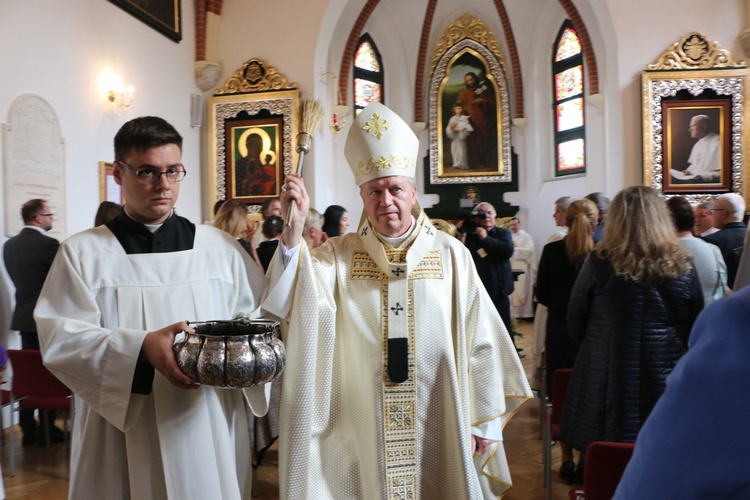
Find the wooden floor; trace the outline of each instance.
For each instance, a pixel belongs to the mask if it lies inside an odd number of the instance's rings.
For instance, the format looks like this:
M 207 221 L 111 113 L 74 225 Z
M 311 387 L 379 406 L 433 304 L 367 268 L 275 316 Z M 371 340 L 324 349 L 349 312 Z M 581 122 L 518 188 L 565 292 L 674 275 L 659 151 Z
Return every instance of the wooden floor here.
M 69 470 L 68 457 L 64 444 L 56 444 L 48 448 L 20 447 L 20 434 L 16 444 L 16 475 L 12 479 L 9 474 L 9 447 L 7 436 L 2 448 L 2 474 L 8 499 L 60 500 L 66 499 Z M 505 428 L 504 439 L 514 485 L 503 498 L 507 500 L 533 500 L 546 498 L 546 491 L 543 487 L 542 443 L 539 437 L 539 400 L 535 399 L 526 403 Z M 278 499 L 278 452 L 274 445 L 267 453 L 265 463 L 258 469 L 257 484 L 257 498 L 261 500 Z M 518 346 L 524 348 L 523 354 L 528 354 L 523 362 L 529 377 L 533 372 L 531 349 L 533 330 L 531 322 L 520 323 L 518 330 L 525 336 L 517 340 Z M 559 468 L 559 446 L 554 446 L 553 452 L 552 498 L 565 500 L 571 487 L 561 481 L 556 472 Z M 532 389 L 537 387 L 536 381 L 532 381 Z

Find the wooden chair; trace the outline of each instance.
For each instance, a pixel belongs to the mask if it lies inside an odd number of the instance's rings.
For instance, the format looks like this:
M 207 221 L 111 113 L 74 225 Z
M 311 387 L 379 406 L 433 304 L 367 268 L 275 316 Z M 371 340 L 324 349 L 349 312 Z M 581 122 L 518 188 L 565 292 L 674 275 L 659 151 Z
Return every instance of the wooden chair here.
M 614 494 L 626 467 L 633 454 L 635 443 L 624 443 L 597 441 L 589 445 L 586 451 L 583 486 L 571 489 L 569 493 L 570 500 L 610 500 Z
M 554 372 L 552 381 L 551 394 L 551 400 L 546 405 L 545 410 L 545 434 L 543 440 L 544 484 L 547 490 L 546 498 L 551 499 L 552 455 L 552 448 L 559 439 L 559 434 L 562 412 L 569 382 L 573 372 L 573 369 L 559 369 Z M 546 383 L 543 379 L 542 384 Z
M 9 350 L 8 353 L 13 371 L 13 376 L 10 402 L 12 410 L 11 415 L 10 450 L 11 455 L 10 466 L 10 474 L 12 478 L 15 473 L 14 430 L 13 412 L 23 409 L 30 409 L 67 412 L 72 417 L 73 411 L 72 392 L 43 366 L 41 352 L 37 350 Z M 42 427 L 44 431 L 47 445 L 50 443 L 49 426 L 43 423 Z M 69 446 L 69 437 L 67 419 L 64 419 L 64 431 L 66 439 L 66 446 Z

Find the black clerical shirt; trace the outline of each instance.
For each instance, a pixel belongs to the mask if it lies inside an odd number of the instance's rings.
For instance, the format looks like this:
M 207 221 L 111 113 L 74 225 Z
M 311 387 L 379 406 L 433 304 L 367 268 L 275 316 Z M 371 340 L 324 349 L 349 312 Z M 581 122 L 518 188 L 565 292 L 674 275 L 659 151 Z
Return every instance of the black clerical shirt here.
M 131 219 L 124 210 L 118 216 L 106 224 L 118 240 L 127 254 L 162 253 L 189 250 L 193 248 L 195 235 L 195 225 L 188 220 L 178 216 L 174 213 L 153 233 L 143 224 Z M 154 371 L 154 367 L 147 362 L 140 362 L 136 366 L 132 384 L 131 392 L 138 394 L 150 394 L 152 390 Z

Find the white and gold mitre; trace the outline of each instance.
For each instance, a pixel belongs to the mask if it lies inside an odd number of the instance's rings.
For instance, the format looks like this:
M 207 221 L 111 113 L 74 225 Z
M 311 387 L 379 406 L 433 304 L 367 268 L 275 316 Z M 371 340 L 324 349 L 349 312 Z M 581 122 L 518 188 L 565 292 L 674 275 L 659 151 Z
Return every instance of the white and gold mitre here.
M 390 109 L 378 102 L 372 102 L 363 109 L 355 120 L 348 134 L 344 152 L 349 165 L 353 172 L 358 187 L 373 179 L 397 175 L 415 178 L 416 164 L 419 148 L 419 140 L 406 122 Z

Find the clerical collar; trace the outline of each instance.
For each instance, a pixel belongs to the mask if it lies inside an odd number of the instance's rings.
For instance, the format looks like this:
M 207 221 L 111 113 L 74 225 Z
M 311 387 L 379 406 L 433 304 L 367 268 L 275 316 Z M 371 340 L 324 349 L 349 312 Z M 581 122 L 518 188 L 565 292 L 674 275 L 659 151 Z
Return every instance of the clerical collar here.
M 415 219 L 413 215 L 411 217 L 411 222 L 409 228 L 403 235 L 396 237 L 387 237 L 376 231 L 377 235 L 394 248 L 398 248 L 410 235 L 414 227 L 415 223 Z
M 174 252 L 192 249 L 195 235 L 195 225 L 186 219 L 180 217 L 173 211 L 169 218 L 159 225 L 148 226 L 132 219 L 124 209 L 120 214 L 106 225 L 116 237 L 128 254 Z

